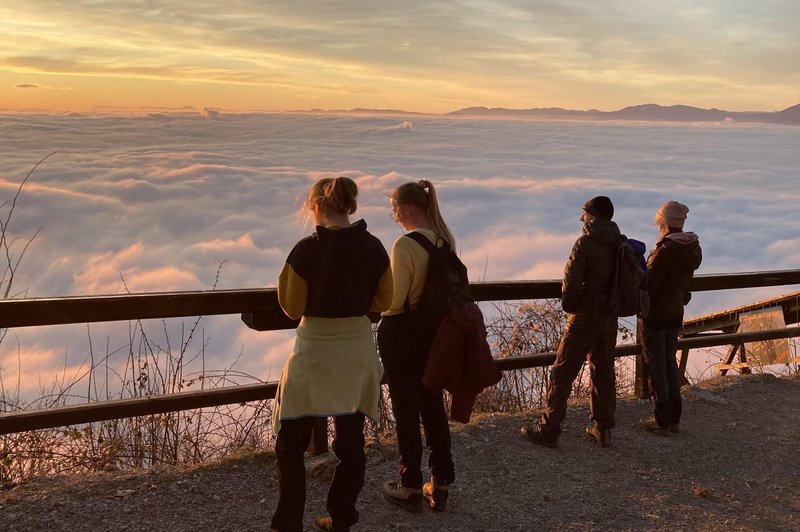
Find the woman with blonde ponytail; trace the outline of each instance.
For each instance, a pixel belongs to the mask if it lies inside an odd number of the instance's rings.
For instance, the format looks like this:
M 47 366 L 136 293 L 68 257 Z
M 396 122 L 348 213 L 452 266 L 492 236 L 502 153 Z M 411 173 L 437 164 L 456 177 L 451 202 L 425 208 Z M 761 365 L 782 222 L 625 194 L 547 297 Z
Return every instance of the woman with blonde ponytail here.
M 434 510 L 445 510 L 449 487 L 455 479 L 454 466 L 451 454 L 451 439 L 442 391 L 434 392 L 422 385 L 422 377 L 435 332 L 415 318 L 415 309 L 421 297 L 428 269 L 429 252 L 411 236 L 403 235 L 394 242 L 391 252 L 391 265 L 394 289 L 390 308 L 383 313 L 378 333 L 379 350 L 385 368 L 396 427 L 400 457 L 400 479 L 384 483 L 383 494 L 388 501 L 414 512 L 422 511 L 425 498 Z M 404 184 L 392 190 L 390 196 L 391 216 L 408 234 L 417 233 L 438 247 L 445 246 L 455 249 L 455 240 L 440 211 L 437 194 L 433 184 L 426 180 Z M 423 426 L 429 455 L 430 481 L 423 484 L 421 464 L 423 450 L 420 432 L 420 418 Z
M 333 417 L 335 430 L 334 451 L 339 460 L 326 498 L 329 515 L 315 518 L 315 529 L 326 531 L 346 531 L 359 520 L 355 502 L 363 486 L 366 462 L 363 429 L 366 416 L 378 421 L 382 367 L 375 348 L 368 312 L 379 312 L 388 309 L 392 295 L 392 280 L 388 256 L 381 242 L 368 232 L 364 219 L 351 223 L 349 217 L 356 211 L 357 185 L 347 177 L 321 179 L 310 189 L 305 205 L 316 226 L 315 233 L 299 241 L 289 255 L 278 280 L 278 300 L 285 313 L 292 319 L 302 318 L 296 331 L 297 339 L 293 350 L 283 369 L 273 411 L 273 431 L 277 434 L 275 450 L 278 471 L 279 501 L 271 522 L 272 531 L 302 531 L 305 499 L 305 469 L 303 457 L 311 438 L 315 419 Z

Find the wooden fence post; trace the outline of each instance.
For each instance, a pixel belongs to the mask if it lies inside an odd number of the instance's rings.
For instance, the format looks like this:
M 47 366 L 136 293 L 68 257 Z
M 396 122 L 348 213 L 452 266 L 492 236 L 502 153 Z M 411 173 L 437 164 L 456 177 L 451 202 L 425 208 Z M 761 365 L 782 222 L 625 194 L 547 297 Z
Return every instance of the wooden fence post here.
M 637 319 L 635 328 L 636 342 L 642 347 L 641 352 L 636 355 L 634 392 L 637 398 L 642 399 L 647 399 L 650 397 L 649 376 L 649 368 L 644 361 L 644 350 L 643 329 L 644 325 L 642 319 Z
M 308 451 L 315 456 L 328 452 L 328 435 L 327 431 L 328 423 L 328 418 L 324 417 L 315 419 L 313 426 L 312 439 Z
M 680 351 L 679 365 L 679 369 L 681 377 L 681 386 L 689 385 L 690 384 L 686 375 L 687 367 L 688 363 L 689 349 L 685 348 Z

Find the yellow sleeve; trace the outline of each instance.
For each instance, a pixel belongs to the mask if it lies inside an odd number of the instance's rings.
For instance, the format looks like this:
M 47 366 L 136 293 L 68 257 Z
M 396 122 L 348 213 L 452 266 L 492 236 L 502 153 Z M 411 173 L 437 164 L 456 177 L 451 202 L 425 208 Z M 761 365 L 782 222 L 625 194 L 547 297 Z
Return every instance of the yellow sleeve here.
M 385 271 L 379 282 L 378 286 L 371 305 L 371 311 L 376 312 L 382 312 L 388 310 L 392 302 L 393 292 L 393 280 L 391 264 Z
M 403 312 L 406 299 L 411 289 L 412 281 L 414 274 L 414 262 L 402 236 L 394 244 L 391 251 L 390 264 L 393 283 L 393 295 L 389 309 L 383 314 L 388 315 L 398 314 Z M 417 244 L 407 238 L 411 244 Z
M 278 280 L 278 301 L 285 314 L 292 319 L 300 319 L 305 311 L 308 295 L 308 285 L 306 281 L 296 273 L 288 263 L 285 263 Z

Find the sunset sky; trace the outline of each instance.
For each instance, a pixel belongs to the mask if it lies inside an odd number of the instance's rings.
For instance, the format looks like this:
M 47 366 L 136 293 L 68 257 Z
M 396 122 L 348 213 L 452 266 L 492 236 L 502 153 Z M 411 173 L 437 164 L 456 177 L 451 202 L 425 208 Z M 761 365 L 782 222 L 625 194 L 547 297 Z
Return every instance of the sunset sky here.
M 230 111 L 374 108 L 443 113 L 470 106 L 519 108 L 548 107 L 611 110 L 642 103 L 679 104 L 737 110 L 777 111 L 798 103 L 800 40 L 797 32 L 800 4 L 797 0 L 660 0 L 656 1 L 614 0 L 591 2 L 564 0 L 460 0 L 441 2 L 325 1 L 95 0 L 4 0 L 0 5 L 0 110 L 37 109 L 60 111 L 195 107 Z

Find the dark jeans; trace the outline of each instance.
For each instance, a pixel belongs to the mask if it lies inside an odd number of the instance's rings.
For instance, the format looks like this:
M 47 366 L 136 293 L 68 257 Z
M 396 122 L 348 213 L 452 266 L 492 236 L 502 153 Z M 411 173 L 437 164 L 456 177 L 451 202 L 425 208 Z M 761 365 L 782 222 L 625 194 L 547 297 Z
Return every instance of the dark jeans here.
M 314 417 L 306 417 L 298 419 L 281 421 L 281 427 L 277 437 L 275 450 L 277 462 L 279 486 L 279 502 L 271 521 L 271 527 L 282 532 L 302 531 L 305 500 L 305 472 L 304 455 L 311 439 Z M 333 450 L 339 460 L 328 492 L 327 509 L 336 527 L 346 528 L 357 522 L 359 515 L 355 508 L 357 498 L 364 484 L 366 457 L 364 449 L 364 415 L 359 413 L 334 417 L 335 435 Z
M 409 488 L 422 488 L 423 478 L 421 469 L 423 449 L 420 428 L 421 419 L 429 456 L 428 464 L 431 474 L 437 483 L 447 485 L 455 480 L 454 466 L 451 453 L 451 438 L 442 392 L 432 392 L 422 385 L 422 376 L 432 339 L 416 330 L 412 315 L 385 316 L 380 323 L 378 338 L 379 348 L 388 380 L 389 390 L 395 422 L 400 456 L 400 475 L 402 485 Z
M 590 418 L 603 428 L 613 428 L 615 424 L 616 389 L 615 385 L 614 350 L 617 332 L 617 317 L 607 314 L 582 313 L 568 315 L 566 327 L 558 348 L 556 360 L 551 368 L 546 406 L 541 418 L 541 430 L 557 438 L 561 431 L 560 425 L 566 417 L 567 401 L 572 390 L 572 386 L 587 358 L 590 368 Z
M 677 361 L 677 356 L 679 328 L 658 329 L 649 327 L 644 327 L 644 358 L 649 367 L 651 387 L 654 401 L 654 415 L 658 424 L 663 427 L 679 424 L 682 408 L 682 402 L 680 392 L 682 380 Z

